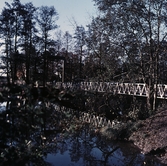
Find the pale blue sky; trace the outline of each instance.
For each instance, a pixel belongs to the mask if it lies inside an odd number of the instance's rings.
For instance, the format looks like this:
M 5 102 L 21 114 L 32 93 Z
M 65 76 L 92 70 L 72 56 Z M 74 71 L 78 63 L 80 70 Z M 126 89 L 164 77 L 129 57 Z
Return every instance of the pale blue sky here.
M 94 6 L 94 2 L 91 0 L 20 0 L 20 2 L 24 4 L 24 3 L 31 2 L 35 5 L 34 6 L 38 7 L 47 5 L 48 6 L 54 6 L 57 11 L 59 15 L 59 19 L 57 22 L 58 25 L 60 25 L 60 28 L 63 32 L 68 31 L 72 33 L 74 28 L 72 25 L 74 23 L 74 19 L 76 21 L 78 25 L 82 25 L 84 26 L 90 23 L 91 17 L 91 16 L 96 15 L 96 7 Z M 0 12 L 3 7 L 4 7 L 5 3 L 5 1 L 9 3 L 13 2 L 13 0 L 0 0 Z

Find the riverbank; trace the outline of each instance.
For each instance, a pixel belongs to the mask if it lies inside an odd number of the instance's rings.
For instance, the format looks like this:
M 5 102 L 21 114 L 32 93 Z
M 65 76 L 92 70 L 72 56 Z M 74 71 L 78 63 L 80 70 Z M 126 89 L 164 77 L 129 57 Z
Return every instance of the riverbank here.
M 131 142 L 139 148 L 144 155 L 151 155 L 156 157 L 162 164 L 166 165 L 167 163 L 167 141 L 166 143 L 167 137 L 167 113 L 166 109 L 162 110 L 161 110 L 154 115 L 153 115 L 145 120 L 140 120 L 136 122 L 129 121 L 125 123 L 121 122 L 114 125 L 112 128 L 106 127 L 100 129 L 99 132 L 101 134 L 109 139 L 114 140 L 125 140 L 129 142 Z
M 167 123 L 167 114 L 166 110 L 165 110 L 157 112 L 155 115 L 154 115 L 147 119 L 141 122 L 141 125 L 139 126 L 137 131 L 133 132 L 129 138 L 129 141 L 132 141 L 135 145 L 141 149 L 142 153 L 147 154 L 151 154 L 156 156 L 162 163 L 167 164 Z

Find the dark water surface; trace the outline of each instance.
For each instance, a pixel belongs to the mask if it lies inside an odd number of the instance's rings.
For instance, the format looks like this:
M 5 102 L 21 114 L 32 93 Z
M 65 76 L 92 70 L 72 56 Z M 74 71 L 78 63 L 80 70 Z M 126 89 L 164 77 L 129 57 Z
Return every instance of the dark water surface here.
M 111 141 L 99 135 L 96 129 L 80 121 L 75 121 L 75 111 L 72 111 L 67 108 L 42 102 L 36 103 L 33 107 L 32 103 L 26 103 L 26 106 L 21 106 L 15 101 L 13 102 L 4 102 L 0 104 L 0 166 L 41 166 L 45 165 L 60 166 L 140 166 L 144 165 L 153 166 L 161 166 L 162 164 L 153 157 L 141 154 L 139 149 L 138 149 L 130 143 L 126 142 Z
M 101 136 L 90 135 L 92 134 L 85 135 L 84 131 L 83 131 L 69 138 L 64 140 L 63 143 L 58 144 L 58 147 L 55 147 L 55 151 L 51 152 L 53 153 L 48 153 L 44 159 L 48 162 L 52 164 L 54 166 L 139 166 L 143 165 L 156 166 L 161 166 L 161 164 L 152 157 L 150 156 L 145 156 L 141 154 L 139 150 L 130 143 L 126 142 L 113 142 L 100 137 Z

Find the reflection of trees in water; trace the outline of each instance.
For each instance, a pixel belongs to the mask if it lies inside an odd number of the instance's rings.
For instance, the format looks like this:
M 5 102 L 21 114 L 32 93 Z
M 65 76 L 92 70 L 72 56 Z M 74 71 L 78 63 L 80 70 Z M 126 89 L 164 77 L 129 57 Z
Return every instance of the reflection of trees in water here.
M 0 156 L 0 165 L 23 165 L 33 163 L 36 165 L 47 165 L 43 158 L 47 152 L 53 151 L 55 152 L 56 147 L 60 148 L 62 151 L 66 151 L 67 148 L 65 144 L 61 143 L 62 139 L 59 135 L 63 128 L 63 125 L 60 125 L 60 120 L 63 115 L 58 111 L 47 101 L 33 102 L 28 100 L 24 101 L 22 100 L 22 96 L 13 95 L 7 103 L 5 111 L 0 114 Z
M 81 132 L 79 132 L 72 137 L 71 142 L 72 144 L 70 150 L 70 154 L 72 161 L 78 162 L 77 161 L 82 158 L 84 165 L 97 165 L 95 166 L 107 165 L 108 163 L 108 159 L 118 148 L 117 146 L 113 146 L 113 148 L 111 148 L 111 144 L 106 144 L 103 139 L 99 138 L 101 137 L 99 136 L 96 137 L 90 130 L 88 132 L 87 127 Z
M 128 153 L 128 148 L 122 148 L 126 145 L 120 145 L 118 150 L 117 147 L 118 143 L 113 144 L 105 140 L 98 135 L 95 134 L 89 126 L 89 125 L 76 120 L 76 122 L 74 117 L 78 115 L 78 111 L 73 110 L 54 104 L 50 103 L 47 99 L 41 99 L 41 101 L 35 100 L 36 101 L 30 100 L 30 97 L 25 97 L 17 95 L 13 95 L 7 103 L 6 110 L 1 113 L 0 114 L 0 165 L 13 165 L 22 166 L 26 164 L 31 165 L 50 165 L 43 159 L 46 158 L 48 153 L 59 153 L 63 154 L 69 150 L 71 161 L 77 162 L 82 160 L 83 165 L 105 165 L 111 165 L 111 163 L 115 163 L 115 165 L 124 165 L 124 163 L 134 165 L 137 163 L 142 163 L 143 160 L 139 160 L 142 155 L 134 156 L 134 148 L 131 153 Z M 80 128 L 81 126 L 81 130 L 77 130 Z
M 111 164 L 116 166 L 139 165 L 152 165 L 154 166 L 159 165 L 157 161 L 152 158 L 148 156 L 148 157 L 141 154 L 140 153 L 139 149 L 137 149 L 132 145 L 130 143 L 124 142 L 115 141 L 115 142 L 107 140 L 99 135 L 97 135 L 88 128 L 90 127 L 86 125 L 83 129 L 83 130 L 77 132 L 71 139 L 70 154 L 71 160 L 77 162 L 82 159 L 82 163 L 89 166 L 93 165 L 100 166 L 110 166 Z
M 83 161 L 84 165 L 89 165 L 91 160 L 92 161 L 93 161 L 97 158 L 91 154 L 92 148 L 90 145 L 92 142 L 91 137 L 88 132 L 88 128 L 87 127 L 89 126 L 84 126 L 83 131 L 82 129 L 80 133 L 79 131 L 72 136 L 71 141 L 71 145 L 69 150 L 70 154 L 71 160 L 76 162 L 80 160 L 81 158 Z M 92 138 L 93 140 L 93 137 Z

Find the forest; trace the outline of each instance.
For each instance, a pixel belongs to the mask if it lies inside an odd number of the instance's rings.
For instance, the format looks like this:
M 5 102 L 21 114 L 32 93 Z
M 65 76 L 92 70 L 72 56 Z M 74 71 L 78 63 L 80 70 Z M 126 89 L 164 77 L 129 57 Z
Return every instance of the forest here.
M 166 60 L 167 30 L 166 25 L 167 21 L 166 8 L 167 2 L 163 0 L 158 1 L 154 0 L 115 0 L 111 2 L 107 0 L 93 0 L 98 10 L 98 14 L 96 17 L 92 16 L 90 24 L 85 27 L 75 24 L 75 33 L 71 35 L 68 31 L 63 34 L 61 31 L 54 32 L 58 27 L 56 22 L 59 18 L 56 10 L 54 6 L 49 7 L 47 6 L 35 7 L 32 2 L 23 4 L 18 0 L 13 0 L 12 4 L 6 3 L 0 15 L 1 65 L 1 72 L 6 75 L 8 84 L 12 84 L 19 79 L 23 79 L 28 85 L 38 81 L 45 86 L 46 82 L 60 81 L 67 82 L 83 80 L 88 81 L 129 82 L 134 83 L 138 82 L 147 84 L 148 88 L 147 107 L 151 110 L 156 110 L 156 102 L 157 84 L 167 84 Z
M 60 133 L 70 135 L 72 130 L 77 130 L 83 127 L 77 118 L 81 112 L 93 113 L 98 116 L 102 116 L 111 120 L 116 120 L 116 125 L 120 129 L 109 129 L 113 132 L 114 138 L 126 140 L 131 139 L 139 143 L 148 139 L 146 146 L 149 154 L 154 151 L 149 142 L 156 140 L 158 143 L 152 143 L 159 151 L 159 137 L 157 133 L 161 130 L 157 130 L 153 133 L 155 128 L 150 125 L 146 130 L 143 129 L 139 135 L 133 135 L 140 127 L 147 126 L 147 121 L 144 122 L 139 120 L 144 120 L 155 114 L 160 108 L 166 100 L 157 99 L 158 88 L 158 84 L 167 84 L 167 0 L 93 0 L 94 4 L 97 7 L 98 15 L 90 17 L 91 21 L 87 26 L 79 25 L 75 22 L 74 27 L 74 35 L 67 31 L 63 33 L 57 22 L 59 15 L 55 6 L 45 6 L 35 7 L 32 2 L 22 4 L 20 0 L 14 0 L 10 3 L 6 3 L 0 14 L 0 88 L 0 102 L 7 102 L 6 111 L 0 113 L 0 153 L 1 151 L 0 160 L 3 163 L 13 163 L 16 155 L 19 164 L 20 161 L 30 165 L 38 159 L 40 164 L 42 155 L 47 154 L 42 150 L 51 151 L 53 147 L 49 139 Z M 147 98 L 142 98 L 133 96 L 119 95 L 113 95 L 109 93 L 86 92 L 80 91 L 71 92 L 64 89 L 56 89 L 55 86 L 58 82 L 67 83 L 93 82 L 144 83 L 147 88 Z M 166 114 L 162 111 L 163 117 L 160 112 L 153 122 L 151 118 L 149 124 L 160 124 L 164 129 L 164 133 L 160 133 L 163 140 L 166 136 L 164 124 Z M 72 111 L 67 108 L 54 105 L 58 101 L 67 105 Z M 167 155 L 166 143 L 164 139 L 160 150 L 165 150 Z M 106 155 L 106 162 L 111 153 L 112 151 Z M 72 118 L 76 118 L 77 126 L 72 119 Z M 47 137 L 48 127 L 51 134 Z M 117 120 L 122 120 L 123 123 L 117 123 Z M 151 135 L 156 135 L 153 140 Z M 11 152 L 15 156 L 10 156 Z M 61 124 L 60 119 L 64 121 Z M 28 148 L 28 154 L 25 153 Z M 12 146 L 8 145 L 9 141 Z M 147 130 L 150 126 L 150 131 Z M 162 121 L 157 118 L 160 117 Z M 54 144 L 57 146 L 58 142 Z

